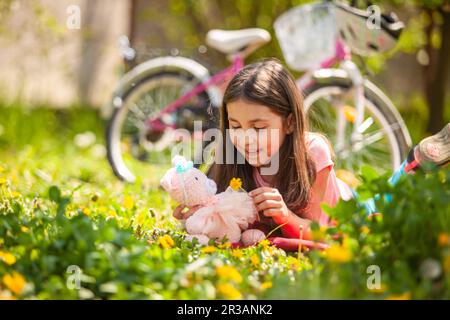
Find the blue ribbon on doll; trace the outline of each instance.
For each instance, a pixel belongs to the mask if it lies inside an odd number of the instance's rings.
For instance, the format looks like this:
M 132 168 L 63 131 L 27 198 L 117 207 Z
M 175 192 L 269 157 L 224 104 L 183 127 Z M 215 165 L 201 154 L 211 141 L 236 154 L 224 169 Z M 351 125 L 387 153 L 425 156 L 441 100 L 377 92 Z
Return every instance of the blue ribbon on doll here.
M 175 166 L 177 174 L 178 173 L 182 173 L 186 172 L 193 167 L 193 163 L 192 161 L 189 161 L 185 162 L 177 163 Z

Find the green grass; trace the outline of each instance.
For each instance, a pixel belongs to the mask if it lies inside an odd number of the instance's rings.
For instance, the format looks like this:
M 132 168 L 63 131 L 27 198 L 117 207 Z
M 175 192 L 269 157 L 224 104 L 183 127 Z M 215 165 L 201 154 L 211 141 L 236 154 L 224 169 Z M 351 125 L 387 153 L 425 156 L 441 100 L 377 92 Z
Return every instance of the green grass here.
M 288 254 L 263 242 L 254 247 L 243 249 L 230 249 L 227 244 L 204 247 L 184 241 L 184 233 L 170 214 L 176 205 L 159 186 L 159 179 L 169 166 L 165 164 L 149 166 L 149 173 L 135 184 L 124 184 L 115 178 L 104 155 L 104 122 L 93 109 L 77 108 L 60 111 L 42 108 L 27 110 L 19 106 L 1 106 L 0 114 L 0 298 L 45 299 L 180 299 L 325 298 L 383 298 L 396 296 L 418 298 L 450 298 L 450 243 L 443 243 L 449 230 L 449 170 L 402 180 L 399 190 L 386 189 L 385 177 L 379 178 L 369 169 L 363 175 L 364 183 L 360 190 L 362 196 L 369 196 L 384 188 L 399 199 L 395 208 L 378 204 L 385 216 L 384 222 L 366 221 L 363 213 L 355 202 L 343 203 L 331 213 L 341 222 L 337 228 L 315 231 L 316 235 L 333 243 L 333 249 L 326 256 L 318 252 Z M 367 265 L 378 264 L 382 267 L 383 288 L 374 291 L 367 289 Z M 422 279 L 418 270 L 427 257 L 438 264 L 441 270 L 437 279 Z M 89 144 L 81 146 L 75 142 L 81 133 L 92 138 Z M 415 195 L 416 184 L 426 186 L 428 191 Z M 336 232 L 343 234 L 342 239 L 332 241 L 330 235 Z M 421 238 L 409 247 L 407 243 L 413 241 L 415 233 Z M 368 235 L 360 230 L 365 226 L 371 230 Z

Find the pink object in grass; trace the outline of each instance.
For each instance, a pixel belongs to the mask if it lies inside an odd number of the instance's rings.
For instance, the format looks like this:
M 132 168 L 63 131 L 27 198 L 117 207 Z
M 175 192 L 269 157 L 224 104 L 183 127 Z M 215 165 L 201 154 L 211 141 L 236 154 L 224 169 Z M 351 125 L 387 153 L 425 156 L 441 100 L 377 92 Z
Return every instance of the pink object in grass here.
M 201 206 L 193 215 L 186 219 L 185 224 L 186 231 L 192 236 L 191 241 L 194 237 L 198 238 L 200 243 L 207 242 L 205 236 L 209 239 L 215 239 L 220 240 L 227 238 L 230 242 L 235 243 L 240 241 L 242 231 L 248 229 L 249 225 L 258 220 L 258 214 L 251 198 L 246 192 L 234 191 L 230 186 L 222 193 L 216 194 L 217 188 L 215 182 L 207 177 L 204 173 L 193 167 L 192 162 L 188 161 L 183 157 L 179 156 L 175 156 L 172 161 L 174 167 L 168 170 L 160 182 L 163 187 L 171 196 L 176 201 L 188 207 Z
M 241 236 L 241 240 L 244 246 L 249 246 L 254 245 L 258 243 L 266 237 L 263 231 L 256 229 L 249 229 L 245 231 L 244 231 Z

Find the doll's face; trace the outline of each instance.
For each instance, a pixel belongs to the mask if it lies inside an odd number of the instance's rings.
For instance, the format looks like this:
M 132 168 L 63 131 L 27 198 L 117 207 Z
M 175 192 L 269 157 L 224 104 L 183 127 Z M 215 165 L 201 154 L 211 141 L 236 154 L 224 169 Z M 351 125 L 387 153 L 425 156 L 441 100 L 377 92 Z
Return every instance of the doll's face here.
M 195 168 L 191 168 L 189 173 L 187 173 L 191 176 L 190 181 L 189 187 L 194 191 L 194 193 L 206 194 L 207 196 L 211 196 L 216 194 L 217 190 L 217 186 L 215 182 L 207 177 L 204 173 L 199 170 Z
M 178 202 L 190 207 L 192 206 L 205 204 L 211 197 L 215 195 L 217 191 L 217 187 L 215 182 L 207 177 L 203 172 L 195 168 L 191 168 L 187 171 L 182 173 L 176 172 L 176 168 L 171 168 L 161 180 L 161 184 L 166 191 L 170 194 L 172 198 Z

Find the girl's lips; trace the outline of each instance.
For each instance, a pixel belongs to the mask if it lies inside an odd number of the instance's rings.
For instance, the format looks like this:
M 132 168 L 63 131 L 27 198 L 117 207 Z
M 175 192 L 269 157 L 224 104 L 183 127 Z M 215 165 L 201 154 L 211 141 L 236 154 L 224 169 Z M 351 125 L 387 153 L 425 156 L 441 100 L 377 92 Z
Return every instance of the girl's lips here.
M 246 149 L 245 148 L 245 153 L 258 153 L 263 149 L 259 149 L 255 151 L 249 151 Z
M 249 152 L 251 151 L 245 150 L 245 152 L 248 156 L 249 155 L 255 155 L 259 153 L 260 153 L 261 149 L 254 151 Z

